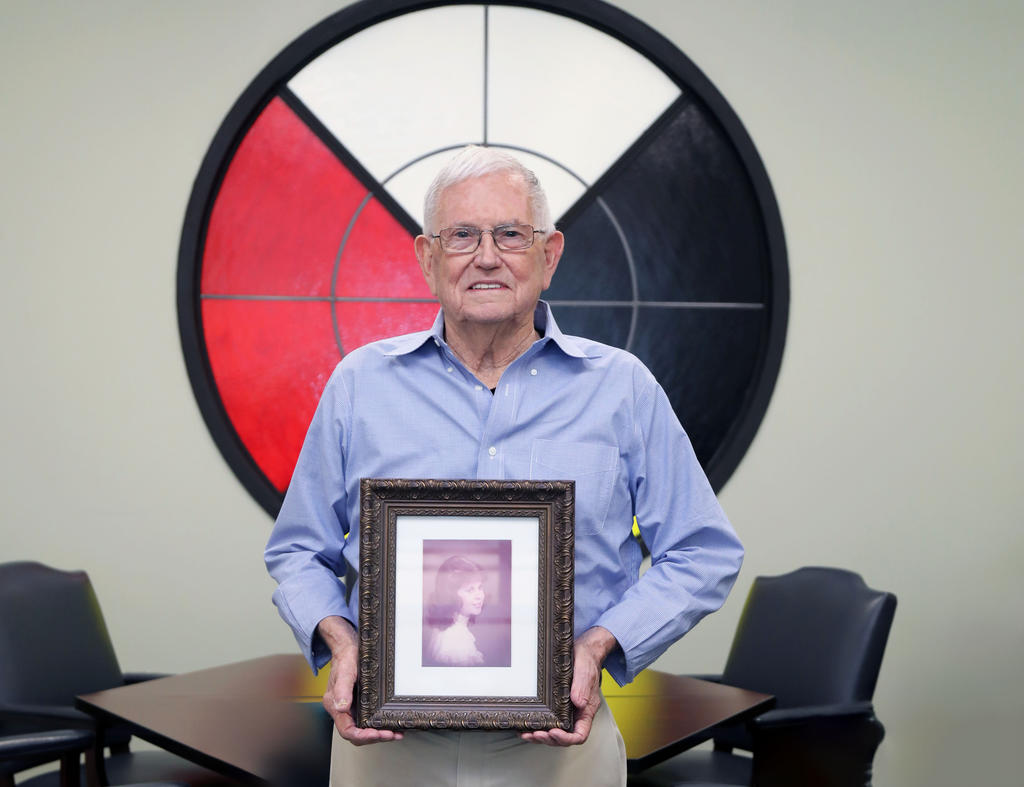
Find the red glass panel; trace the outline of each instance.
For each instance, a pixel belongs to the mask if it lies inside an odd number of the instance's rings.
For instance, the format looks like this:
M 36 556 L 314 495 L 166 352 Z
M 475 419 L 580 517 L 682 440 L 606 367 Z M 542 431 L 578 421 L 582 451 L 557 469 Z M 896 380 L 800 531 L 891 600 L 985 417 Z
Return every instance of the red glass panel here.
M 339 328 L 342 344 L 346 352 L 369 342 L 406 333 L 428 329 L 436 316 L 439 306 L 434 302 L 423 303 L 411 302 L 349 302 L 336 304 Z
M 409 298 L 432 297 L 421 272 L 413 249 L 413 238 L 378 201 L 373 199 L 364 208 L 346 241 L 340 264 L 336 295 L 350 297 Z
M 202 311 L 208 355 L 216 384 L 229 418 L 250 454 L 274 486 L 283 493 L 288 484 L 310 421 L 327 380 L 340 358 L 333 332 L 330 302 L 324 301 L 221 300 L 204 299 Z
M 329 296 L 331 279 L 340 244 L 350 220 L 367 191 L 314 134 L 278 97 L 269 103 L 243 139 L 227 171 L 211 213 L 202 266 L 201 292 L 205 294 L 288 295 Z

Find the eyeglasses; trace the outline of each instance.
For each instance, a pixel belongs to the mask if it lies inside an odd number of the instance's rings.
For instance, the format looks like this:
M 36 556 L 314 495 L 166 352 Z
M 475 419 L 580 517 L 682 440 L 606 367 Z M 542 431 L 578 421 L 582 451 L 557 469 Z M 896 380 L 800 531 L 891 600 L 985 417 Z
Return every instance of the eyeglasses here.
M 451 227 L 440 230 L 438 234 L 430 236 L 439 240 L 443 250 L 455 253 L 473 253 L 480 245 L 483 234 L 490 233 L 494 242 L 498 249 L 508 251 L 521 251 L 533 246 L 535 234 L 544 234 L 544 230 L 538 230 L 527 224 L 507 224 L 495 226 L 491 231 L 469 226 Z

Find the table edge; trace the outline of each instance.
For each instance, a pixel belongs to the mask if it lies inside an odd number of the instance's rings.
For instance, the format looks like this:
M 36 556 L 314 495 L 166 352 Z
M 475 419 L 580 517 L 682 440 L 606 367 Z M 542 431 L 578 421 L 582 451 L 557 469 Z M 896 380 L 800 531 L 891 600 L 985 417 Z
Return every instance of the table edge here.
M 102 742 L 102 726 L 116 724 L 127 728 L 132 734 L 169 752 L 210 770 L 237 781 L 266 787 L 270 783 L 246 770 L 154 731 L 144 726 L 109 711 L 90 702 L 88 697 L 127 687 L 117 687 L 113 689 L 81 695 L 75 697 L 75 707 L 97 720 L 97 741 Z
M 713 738 L 717 728 L 742 720 L 754 717 L 773 708 L 776 702 L 775 695 L 756 693 L 761 695 L 763 699 L 746 709 L 726 718 L 721 721 L 640 757 L 631 759 L 627 758 L 627 773 L 638 773 L 705 742 Z

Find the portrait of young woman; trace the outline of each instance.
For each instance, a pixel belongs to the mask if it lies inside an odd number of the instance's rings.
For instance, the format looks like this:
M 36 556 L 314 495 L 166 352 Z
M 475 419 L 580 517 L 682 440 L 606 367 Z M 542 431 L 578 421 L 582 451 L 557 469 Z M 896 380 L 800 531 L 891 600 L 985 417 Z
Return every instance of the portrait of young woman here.
M 506 540 L 428 540 L 423 543 L 424 565 L 423 667 L 508 667 L 511 661 L 510 610 L 510 570 L 511 542 Z

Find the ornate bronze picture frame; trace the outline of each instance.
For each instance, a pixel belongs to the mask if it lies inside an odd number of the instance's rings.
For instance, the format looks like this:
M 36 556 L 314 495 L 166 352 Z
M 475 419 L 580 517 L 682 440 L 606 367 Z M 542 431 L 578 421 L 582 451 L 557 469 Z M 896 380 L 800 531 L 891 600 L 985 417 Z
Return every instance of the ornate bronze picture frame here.
M 574 483 L 567 481 L 438 480 L 362 479 L 361 486 L 359 624 L 360 647 L 357 717 L 359 726 L 386 729 L 431 728 L 525 730 L 573 727 L 573 708 L 569 697 L 572 675 L 574 556 Z

